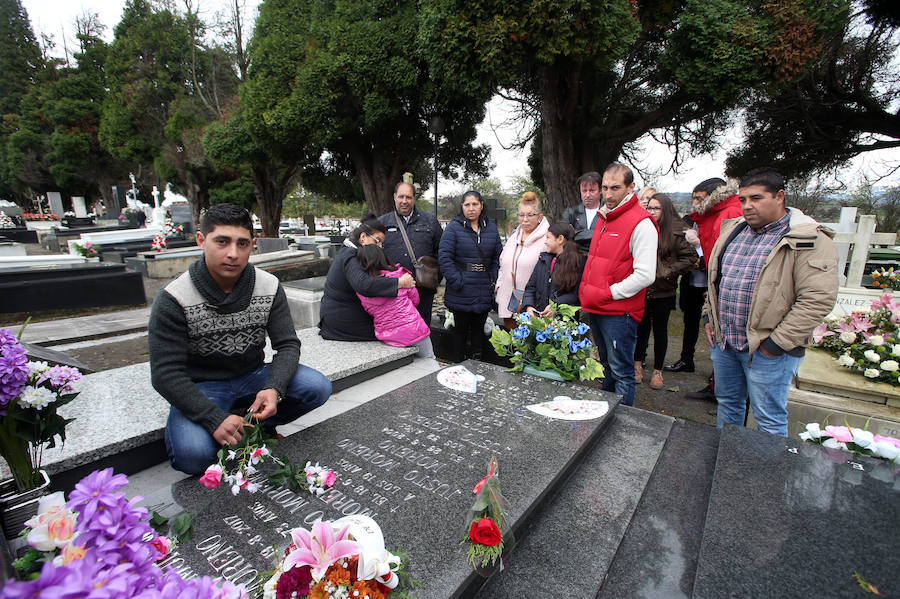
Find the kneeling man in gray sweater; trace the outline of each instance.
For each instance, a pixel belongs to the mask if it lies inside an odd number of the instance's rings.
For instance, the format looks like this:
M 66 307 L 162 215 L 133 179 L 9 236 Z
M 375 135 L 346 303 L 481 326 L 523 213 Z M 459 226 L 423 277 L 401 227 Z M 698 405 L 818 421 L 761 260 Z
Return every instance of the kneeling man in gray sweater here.
M 222 446 L 238 444 L 247 422 L 241 416 L 249 409 L 273 435 L 277 425 L 288 423 L 324 403 L 331 394 L 331 382 L 321 373 L 299 363 L 300 347 L 283 288 L 275 276 L 248 264 L 254 242 L 251 217 L 247 209 L 231 204 L 218 204 L 208 210 L 202 220 L 196 240 L 204 255 L 156 295 L 149 322 L 149 344 L 152 385 L 171 405 L 165 433 L 166 446 L 172 467 L 190 474 L 201 474 L 217 460 L 217 452 Z M 271 364 L 263 361 L 267 334 L 275 353 Z

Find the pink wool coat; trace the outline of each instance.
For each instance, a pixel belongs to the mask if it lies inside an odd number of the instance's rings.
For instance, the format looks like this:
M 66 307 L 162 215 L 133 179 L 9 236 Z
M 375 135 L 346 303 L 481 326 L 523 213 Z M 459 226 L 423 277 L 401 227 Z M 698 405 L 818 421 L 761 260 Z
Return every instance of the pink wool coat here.
M 416 288 L 400 288 L 397 297 L 368 297 L 357 294 L 366 312 L 372 316 L 374 321 L 374 329 L 376 338 L 388 345 L 396 347 L 409 347 L 429 336 L 430 330 L 416 309 L 419 302 L 419 296 Z M 397 268 L 393 271 L 381 270 L 381 276 L 398 278 L 409 271 L 397 264 Z
M 550 224 L 545 216 L 540 223 L 526 238 L 523 244 L 520 244 L 519 234 L 521 226 L 516 228 L 508 239 L 500 257 L 500 269 L 495 290 L 498 307 L 498 315 L 502 318 L 509 318 L 513 315 L 508 308 L 509 302 L 513 289 L 513 265 L 515 259 L 516 263 L 515 276 L 516 288 L 524 290 L 530 278 L 541 252 L 545 251 L 545 238 Z

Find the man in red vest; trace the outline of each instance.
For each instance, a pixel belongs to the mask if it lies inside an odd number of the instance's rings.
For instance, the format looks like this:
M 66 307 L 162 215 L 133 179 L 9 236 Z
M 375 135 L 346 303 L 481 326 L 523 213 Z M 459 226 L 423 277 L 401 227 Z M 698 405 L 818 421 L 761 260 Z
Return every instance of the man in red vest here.
M 614 391 L 623 397 L 622 404 L 633 406 L 635 389 L 634 354 L 638 326 L 643 316 L 646 287 L 655 281 L 656 273 L 658 237 L 657 228 L 649 213 L 638 205 L 632 170 L 620 163 L 613 163 L 606 168 L 602 176 L 601 191 L 605 203 L 600 207 L 599 219 L 595 227 L 579 291 L 582 310 L 589 314 L 593 336 L 598 348 L 600 361 L 604 368 L 604 389 Z

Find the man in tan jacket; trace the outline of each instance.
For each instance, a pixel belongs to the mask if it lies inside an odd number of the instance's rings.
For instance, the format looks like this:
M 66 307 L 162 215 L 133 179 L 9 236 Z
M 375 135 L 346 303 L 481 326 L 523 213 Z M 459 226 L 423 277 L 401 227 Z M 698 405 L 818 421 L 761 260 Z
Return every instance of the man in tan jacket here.
M 784 177 L 772 170 L 758 169 L 747 174 L 739 184 L 739 196 L 743 217 L 724 221 L 720 235 L 708 259 L 708 292 L 703 314 L 715 372 L 715 391 L 718 404 L 717 427 L 727 423 L 743 425 L 745 417 L 745 399 L 749 395 L 751 408 L 760 430 L 787 437 L 787 396 L 790 384 L 798 369 L 813 330 L 834 307 L 838 289 L 837 252 L 831 238 L 832 232 L 798 210 L 785 207 Z

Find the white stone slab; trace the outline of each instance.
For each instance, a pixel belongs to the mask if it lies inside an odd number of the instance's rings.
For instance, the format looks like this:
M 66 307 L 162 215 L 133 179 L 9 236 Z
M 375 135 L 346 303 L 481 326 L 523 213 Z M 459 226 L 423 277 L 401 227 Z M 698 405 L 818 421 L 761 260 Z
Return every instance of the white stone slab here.
M 0 257 L 13 257 L 26 256 L 27 254 L 25 244 L 17 242 L 0 242 Z
M 106 231 L 86 233 L 82 233 L 80 236 L 81 241 L 89 241 L 95 245 L 104 245 L 102 244 L 129 242 L 147 240 L 151 240 L 158 234 L 163 232 L 162 227 L 154 226 L 147 226 L 146 228 L 136 229 L 125 229 L 118 231 Z
M 0 256 L 0 270 L 6 269 L 27 267 L 34 268 L 53 268 L 60 265 L 67 264 L 82 264 L 87 262 L 88 260 L 82 256 L 75 254 L 55 254 L 53 255 L 7 256 Z
M 870 305 L 872 300 L 876 299 L 882 296 L 886 292 L 882 290 L 859 288 L 840 287 L 835 306 L 829 316 L 837 318 L 850 315 L 853 311 L 867 309 Z M 893 293 L 895 299 L 899 297 L 897 293 Z

